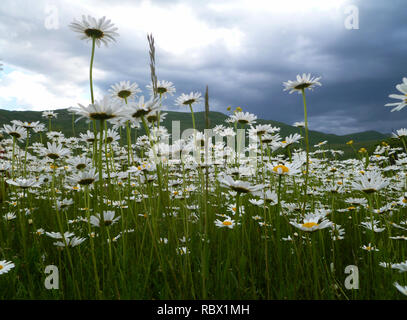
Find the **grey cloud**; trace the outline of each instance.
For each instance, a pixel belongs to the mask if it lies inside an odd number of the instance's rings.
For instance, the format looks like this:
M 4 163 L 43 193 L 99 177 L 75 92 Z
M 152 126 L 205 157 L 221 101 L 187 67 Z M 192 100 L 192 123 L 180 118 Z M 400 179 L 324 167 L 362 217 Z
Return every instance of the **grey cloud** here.
M 302 120 L 303 113 L 302 102 L 300 95 L 283 92 L 282 82 L 294 78 L 298 73 L 307 72 L 322 76 L 322 87 L 307 93 L 310 121 L 313 129 L 335 133 L 348 133 L 365 130 L 377 130 L 387 132 L 405 125 L 407 118 L 407 111 L 392 113 L 384 104 L 390 102 L 388 95 L 396 92 L 395 85 L 400 82 L 406 69 L 405 54 L 407 45 L 404 39 L 407 34 L 404 13 L 407 8 L 407 2 L 400 0 L 394 0 L 390 3 L 377 0 L 353 2 L 360 8 L 360 30 L 345 30 L 343 23 L 344 15 L 334 17 L 317 15 L 314 22 L 293 14 L 293 21 L 288 16 L 266 15 L 254 16 L 238 10 L 222 13 L 215 11 L 209 6 L 216 1 L 155 1 L 151 2 L 170 8 L 179 3 L 191 4 L 199 17 L 212 27 L 238 28 L 244 32 L 243 45 L 237 53 L 230 50 L 225 43 L 216 42 L 201 50 L 197 59 L 185 59 L 163 50 L 157 41 L 157 71 L 159 78 L 174 82 L 178 94 L 199 91 L 203 93 L 205 85 L 209 85 L 214 108 L 220 111 L 228 105 L 239 106 L 264 118 L 291 123 Z M 32 71 L 49 75 L 55 81 L 75 81 L 70 74 L 59 74 L 65 60 L 77 57 L 86 68 L 88 62 L 90 46 L 81 41 L 67 27 L 73 17 L 79 17 L 84 12 L 76 12 L 77 5 L 58 7 L 60 12 L 60 30 L 48 30 L 44 28 L 44 1 L 35 7 L 30 1 L 6 1 L 1 10 L 0 30 L 3 61 Z M 108 71 L 108 79 L 95 79 L 95 83 L 105 91 L 115 82 L 123 80 L 137 81 L 142 89 L 150 80 L 149 70 L 148 45 L 144 34 L 131 34 L 121 33 L 117 43 L 96 51 L 95 67 Z M 120 1 L 111 5 L 116 6 L 134 3 L 134 1 Z M 175 97 L 166 101 L 169 108 L 177 109 L 172 105 Z M 89 4 L 103 3 L 108 6 L 112 1 L 94 1 Z M 20 8 L 29 8 L 30 15 Z M 84 69 L 71 71 L 87 73 Z M 23 49 L 30 42 L 31 48 Z M 120 21 L 112 21 L 120 26 Z M 87 85 L 85 79 L 82 84 Z

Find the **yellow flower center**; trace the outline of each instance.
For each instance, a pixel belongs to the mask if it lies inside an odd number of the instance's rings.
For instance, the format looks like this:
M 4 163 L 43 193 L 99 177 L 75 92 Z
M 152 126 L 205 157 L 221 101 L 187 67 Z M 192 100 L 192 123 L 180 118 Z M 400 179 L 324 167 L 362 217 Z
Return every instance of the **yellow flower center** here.
M 1 266 L 0 264 L 0 270 L 4 269 L 3 268 L 2 264 Z
M 274 167 L 273 170 L 273 171 L 278 173 L 282 172 L 283 173 L 288 173 L 289 171 L 289 170 L 286 166 L 282 165 L 278 165 Z
M 407 199 L 405 197 L 402 201 L 403 203 L 407 203 Z
M 223 221 L 222 224 L 226 226 L 228 226 L 232 225 L 232 222 L 230 221 Z
M 303 224 L 302 223 L 302 227 L 309 228 L 311 228 L 315 226 L 319 226 L 320 225 L 314 222 L 308 222 Z

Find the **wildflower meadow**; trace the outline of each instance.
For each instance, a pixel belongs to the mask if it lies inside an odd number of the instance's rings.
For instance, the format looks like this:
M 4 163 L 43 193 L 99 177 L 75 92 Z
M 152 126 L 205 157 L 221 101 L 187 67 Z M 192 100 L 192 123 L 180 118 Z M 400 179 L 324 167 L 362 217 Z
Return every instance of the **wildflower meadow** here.
M 68 25 L 89 50 L 89 69 L 77 71 L 89 76 L 90 101 L 70 108 L 73 134 L 68 136 L 51 128 L 59 110 L 42 112 L 43 120 L 30 122 L 15 120 L 1 127 L 0 182 L 0 299 L 140 299 L 144 300 L 211 299 L 344 299 L 403 299 L 407 294 L 407 129 L 401 128 L 393 134 L 403 148 L 380 143 L 373 152 L 359 150 L 349 159 L 337 159 L 341 151 L 310 145 L 307 112 L 313 107 L 306 98 L 324 90 L 323 79 L 317 75 L 299 74 L 291 80 L 281 81 L 281 89 L 298 97 L 298 113 L 305 120 L 297 123 L 298 133 L 281 137 L 279 127 L 256 123 L 257 116 L 243 107 L 232 109 L 225 123 L 211 127 L 208 116 L 211 104 L 210 87 L 203 87 L 189 93 L 178 93 L 174 83 L 159 78 L 160 66 L 156 64 L 154 38 L 150 33 L 145 40 L 150 62 L 146 67 L 151 76 L 148 88 L 141 88 L 133 81 L 115 82 L 101 100 L 95 99 L 93 69 L 98 63 L 98 49 L 106 50 L 120 39 L 118 28 L 109 19 L 84 16 Z M 191 113 L 192 128 L 176 133 L 162 125 L 169 96 L 176 97 L 175 103 Z M 401 93 L 390 95 L 389 112 L 398 112 L 407 105 L 407 77 L 395 88 Z M 199 104 L 205 106 L 205 130 L 198 131 L 194 112 Z M 87 120 L 87 131 L 74 132 L 78 119 Z

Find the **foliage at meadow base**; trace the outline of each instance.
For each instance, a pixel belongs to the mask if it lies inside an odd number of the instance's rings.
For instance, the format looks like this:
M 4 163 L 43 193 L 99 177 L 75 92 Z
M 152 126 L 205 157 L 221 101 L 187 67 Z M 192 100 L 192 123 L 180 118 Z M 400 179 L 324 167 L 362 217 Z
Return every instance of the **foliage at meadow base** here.
M 327 154 L 337 151 L 324 149 L 324 143 L 319 144 L 316 151 L 310 152 L 308 137 L 307 107 L 306 94 L 321 84 L 320 79 L 309 74 L 298 75 L 296 80 L 283 83 L 285 90 L 299 94 L 299 113 L 304 111 L 304 122 L 296 123 L 301 133 L 281 138 L 278 127 L 256 124 L 256 116 L 237 107 L 224 124 L 211 128 L 216 138 L 193 129 L 187 138 L 175 140 L 160 123 L 165 117 L 163 110 L 167 98 L 176 92 L 173 83 L 157 79 L 154 40 L 149 34 L 151 84 L 146 88 L 147 99 L 135 82 L 125 81 L 114 84 L 103 99 L 95 100 L 93 94 L 93 69 L 96 48 L 117 41 L 117 29 L 109 20 L 84 17 L 69 26 L 92 45 L 89 74 L 91 98 L 89 106 L 71 107 L 73 132 L 77 117 L 89 120 L 89 130 L 70 137 L 52 130 L 52 121 L 58 114 L 50 110 L 43 113 L 45 123 L 14 121 L 2 127 L 0 170 L 1 174 L 0 271 L 0 299 L 403 299 L 407 293 L 407 190 L 406 179 L 407 149 L 405 143 L 407 129 L 399 129 L 393 136 L 403 143 L 404 148 L 393 148 L 386 144 L 379 145 L 372 155 L 365 150 L 355 151 L 355 158 L 341 161 L 328 158 Z M 194 107 L 203 100 L 199 92 L 178 96 L 175 103 L 190 110 L 195 129 Z M 401 102 L 387 104 L 399 112 L 406 104 L 407 78 L 396 87 L 404 95 L 389 95 Z M 58 289 L 47 289 L 45 269 L 52 264 L 58 271 Z M 351 288 L 346 284 L 350 265 L 358 274 Z M 249 143 L 236 148 L 239 129 L 244 129 L 243 140 Z M 132 136 L 130 128 L 143 128 L 146 135 Z M 209 97 L 207 88 L 204 101 L 208 112 Z M 31 142 L 36 135 L 40 142 Z

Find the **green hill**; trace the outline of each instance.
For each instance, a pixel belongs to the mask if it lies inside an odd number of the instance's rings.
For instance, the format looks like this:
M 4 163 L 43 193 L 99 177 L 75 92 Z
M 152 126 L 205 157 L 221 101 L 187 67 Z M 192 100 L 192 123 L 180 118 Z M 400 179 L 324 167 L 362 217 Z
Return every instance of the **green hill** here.
M 310 145 L 312 146 L 327 139 L 328 143 L 326 147 L 337 149 L 344 150 L 348 157 L 354 153 L 351 147 L 345 144 L 352 139 L 355 143 L 354 147 L 358 149 L 362 147 L 368 148 L 370 152 L 378 142 L 382 140 L 386 139 L 390 136 L 376 131 L 368 131 L 345 135 L 328 134 L 311 130 L 309 131 Z M 28 122 L 39 121 L 48 125 L 48 120 L 42 117 L 42 111 L 9 111 L 0 109 L 0 128 L 3 124 L 7 124 L 12 120 L 30 121 Z M 58 115 L 56 119 L 52 119 L 52 130 L 63 132 L 67 136 L 73 136 L 72 123 L 72 116 L 67 109 L 54 110 Z M 186 112 L 162 111 L 168 114 L 162 124 L 171 132 L 172 126 L 172 121 L 180 121 L 181 133 L 188 128 L 192 128 L 191 114 Z M 283 138 L 287 135 L 300 132 L 300 129 L 295 127 L 278 121 L 258 119 L 256 124 L 270 124 L 281 128 L 280 134 Z M 220 124 L 226 125 L 225 120 L 228 116 L 219 112 L 210 112 L 209 118 L 210 120 L 210 129 Z M 204 112 L 196 112 L 195 115 L 197 129 L 202 131 L 205 127 Z M 75 121 L 75 134 L 86 131 L 89 127 L 85 120 Z M 143 134 L 142 131 L 137 134 Z

